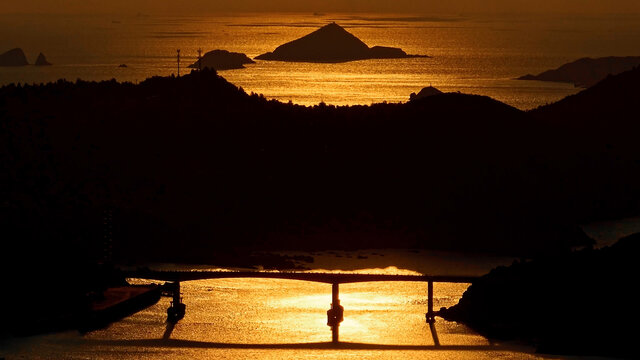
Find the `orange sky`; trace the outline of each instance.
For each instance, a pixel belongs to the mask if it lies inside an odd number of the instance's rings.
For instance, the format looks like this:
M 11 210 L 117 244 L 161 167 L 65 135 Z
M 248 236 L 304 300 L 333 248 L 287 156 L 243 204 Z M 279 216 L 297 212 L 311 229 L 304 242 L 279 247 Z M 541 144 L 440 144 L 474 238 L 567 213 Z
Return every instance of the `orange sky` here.
M 551 12 L 574 13 L 640 13 L 640 0 L 445 0 L 277 0 L 74 0 L 21 0 L 17 1 L 1 0 L 0 13 L 129 13 L 139 12 L 153 14 L 173 13 L 196 14 L 215 12 L 258 11 L 349 12 L 353 11 L 366 12 L 420 13 L 501 12 Z

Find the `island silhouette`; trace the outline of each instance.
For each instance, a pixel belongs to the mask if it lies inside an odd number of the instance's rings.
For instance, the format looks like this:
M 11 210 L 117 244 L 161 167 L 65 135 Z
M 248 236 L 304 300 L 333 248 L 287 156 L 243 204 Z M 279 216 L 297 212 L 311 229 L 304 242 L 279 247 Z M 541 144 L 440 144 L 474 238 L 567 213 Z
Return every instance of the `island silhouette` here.
M 609 75 L 616 75 L 640 65 L 640 57 L 635 56 L 621 57 L 610 56 L 612 57 L 592 58 L 585 57 L 570 63 L 565 64 L 556 69 L 545 71 L 537 75 L 530 74 L 519 77 L 518 80 L 532 80 L 573 83 L 576 87 L 589 87 L 594 85 Z
M 39 66 L 51 66 L 52 64 L 48 62 L 44 54 L 42 53 L 41 52 L 38 56 L 34 65 Z
M 251 64 L 255 62 L 244 54 L 240 53 L 232 52 L 225 50 L 214 50 L 209 52 L 208 52 L 199 60 L 189 66 L 189 68 L 193 68 L 197 69 L 204 68 L 219 70 L 242 69 L 245 64 Z
M 0 66 L 7 67 L 14 67 L 25 66 L 30 65 L 24 52 L 21 48 L 14 48 L 4 53 L 0 54 Z M 40 52 L 34 64 L 36 66 L 48 66 L 53 64 L 48 62 L 44 54 Z
M 28 61 L 24 52 L 21 48 L 14 48 L 4 53 L 0 54 L 0 66 L 10 67 L 11 66 L 24 66 L 29 65 Z
M 370 47 L 336 23 L 332 22 L 301 38 L 279 46 L 274 51 L 259 55 L 254 59 L 294 62 L 338 63 L 358 60 L 375 59 L 390 59 L 420 57 L 429 57 L 425 55 L 409 55 L 400 48 L 378 46 Z

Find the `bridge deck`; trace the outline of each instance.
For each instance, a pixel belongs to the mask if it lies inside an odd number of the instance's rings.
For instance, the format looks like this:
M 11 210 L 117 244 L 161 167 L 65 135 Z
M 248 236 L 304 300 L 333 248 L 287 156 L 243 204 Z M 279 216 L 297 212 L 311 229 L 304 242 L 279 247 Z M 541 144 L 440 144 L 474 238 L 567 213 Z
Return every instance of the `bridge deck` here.
M 125 276 L 129 278 L 137 278 L 154 280 L 180 282 L 209 279 L 240 278 L 251 278 L 284 279 L 316 282 L 334 284 L 389 281 L 424 282 L 472 283 L 477 277 L 472 276 L 438 275 L 434 276 L 428 275 L 401 275 L 379 274 L 335 273 L 291 272 L 236 271 L 164 271 L 138 270 L 136 271 L 125 272 Z

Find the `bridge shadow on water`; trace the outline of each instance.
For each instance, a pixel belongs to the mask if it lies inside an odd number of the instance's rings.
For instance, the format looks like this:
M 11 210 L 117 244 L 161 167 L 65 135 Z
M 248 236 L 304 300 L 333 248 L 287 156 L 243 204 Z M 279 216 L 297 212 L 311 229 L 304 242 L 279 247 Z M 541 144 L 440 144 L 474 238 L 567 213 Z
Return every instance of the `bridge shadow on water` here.
M 517 346 L 504 344 L 474 345 L 440 345 L 437 335 L 433 338 L 437 343 L 433 345 L 403 345 L 344 342 L 335 343 L 331 342 L 296 343 L 257 344 L 245 343 L 229 343 L 174 339 L 170 339 L 175 326 L 174 322 L 167 322 L 165 331 L 161 339 L 109 340 L 87 339 L 86 342 L 93 345 L 99 345 L 113 347 L 137 347 L 160 348 L 182 348 L 205 349 L 233 349 L 276 350 L 366 350 L 389 351 L 500 351 L 527 352 L 527 350 Z
M 87 341 L 96 345 L 115 347 L 141 347 L 174 348 L 215 349 L 249 349 L 280 350 L 380 350 L 384 351 L 415 350 L 444 351 L 510 351 L 523 352 L 524 350 L 515 346 L 497 345 L 406 345 L 376 344 L 345 342 L 336 343 L 328 342 L 301 343 L 263 344 L 226 343 L 173 339 L 149 339 L 127 340 L 101 340 L 93 339 Z

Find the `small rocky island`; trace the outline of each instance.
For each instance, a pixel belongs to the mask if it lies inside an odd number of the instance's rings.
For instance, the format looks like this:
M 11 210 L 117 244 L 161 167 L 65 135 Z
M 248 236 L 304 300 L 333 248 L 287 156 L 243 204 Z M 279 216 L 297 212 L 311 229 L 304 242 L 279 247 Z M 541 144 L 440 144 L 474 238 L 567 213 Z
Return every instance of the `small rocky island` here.
M 48 62 L 44 54 L 42 53 L 40 53 L 37 58 L 35 64 L 37 66 L 48 66 L 52 65 L 52 64 Z
M 582 58 L 573 62 L 565 64 L 554 70 L 548 70 L 536 75 L 529 74 L 518 78 L 518 80 L 531 80 L 572 83 L 578 87 L 589 87 L 597 83 L 605 78 L 609 75 L 616 75 L 632 69 L 640 64 L 640 57 L 615 57 L 593 58 Z
M 295 62 L 339 63 L 358 60 L 375 59 L 390 59 L 420 57 L 429 57 L 425 55 L 410 55 L 399 48 L 378 46 L 370 47 L 361 40 L 334 22 L 327 25 L 303 37 L 280 46 L 273 51 L 257 56 L 256 59 Z
M 218 70 L 243 69 L 245 64 L 251 64 L 255 62 L 243 53 L 237 53 L 224 50 L 215 50 L 208 52 L 199 60 L 189 66 L 189 68 L 208 68 Z
M 0 66 L 10 67 L 17 66 L 24 66 L 29 65 L 27 59 L 23 50 L 19 48 L 15 48 L 4 53 L 0 55 Z

